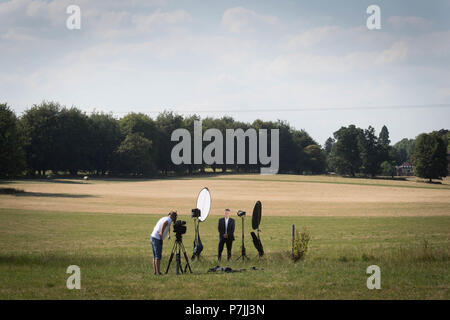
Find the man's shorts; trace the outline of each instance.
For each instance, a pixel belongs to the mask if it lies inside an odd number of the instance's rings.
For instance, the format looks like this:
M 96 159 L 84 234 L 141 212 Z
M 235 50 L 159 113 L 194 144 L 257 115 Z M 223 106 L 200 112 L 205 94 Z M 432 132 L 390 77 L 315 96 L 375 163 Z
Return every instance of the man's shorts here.
M 158 259 L 161 260 L 162 256 L 162 248 L 163 242 L 162 240 L 151 237 L 151 241 L 153 253 L 154 259 Z

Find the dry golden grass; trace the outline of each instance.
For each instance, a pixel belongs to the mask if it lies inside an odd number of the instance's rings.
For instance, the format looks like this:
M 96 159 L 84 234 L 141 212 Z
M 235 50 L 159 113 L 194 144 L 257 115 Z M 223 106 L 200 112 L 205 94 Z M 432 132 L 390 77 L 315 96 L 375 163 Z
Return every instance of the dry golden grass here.
M 233 211 L 240 209 L 250 211 L 257 200 L 261 200 L 264 207 L 264 215 L 289 216 L 417 216 L 450 215 L 450 186 L 448 178 L 440 185 L 431 185 L 412 179 L 408 181 L 398 181 L 370 179 L 353 179 L 337 177 L 284 175 L 267 176 L 255 175 L 220 175 L 207 177 L 154 180 L 46 180 L 18 181 L 2 186 L 25 190 L 23 194 L 10 195 L 0 194 L 0 208 L 56 211 L 127 213 L 142 213 L 161 214 L 173 209 L 183 214 L 190 214 L 190 209 L 195 207 L 195 200 L 200 189 L 206 186 L 212 191 L 212 215 L 221 215 L 227 206 Z

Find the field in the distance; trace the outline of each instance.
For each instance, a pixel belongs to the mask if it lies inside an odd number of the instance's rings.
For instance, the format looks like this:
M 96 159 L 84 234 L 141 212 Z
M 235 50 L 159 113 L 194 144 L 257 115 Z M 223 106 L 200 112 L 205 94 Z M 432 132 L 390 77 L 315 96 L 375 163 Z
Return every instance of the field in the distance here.
M 14 196 L 0 195 L 1 208 L 53 211 L 154 214 L 165 213 L 172 209 L 177 210 L 182 214 L 189 214 L 191 208 L 195 207 L 196 198 L 201 188 L 206 186 L 211 190 L 212 198 L 211 215 L 223 215 L 223 208 L 229 208 L 233 211 L 242 210 L 251 210 L 256 200 L 262 200 L 264 207 L 264 215 L 283 216 L 417 216 L 450 215 L 450 179 L 444 180 L 443 184 L 430 184 L 414 181 L 399 181 L 375 179 L 357 179 L 337 177 L 314 176 L 278 175 L 269 176 L 259 175 L 220 175 L 212 177 L 151 180 L 67 180 L 63 179 L 49 180 L 26 180 L 0 184 L 0 188 L 13 188 L 25 191 Z
M 295 176 L 225 175 L 221 176 L 159 180 L 24 180 L 0 183 L 0 188 L 13 188 L 24 191 L 14 195 L 0 194 L 0 299 L 79 298 L 86 299 L 121 298 L 158 299 L 176 298 L 185 299 L 385 299 L 450 299 L 450 185 L 448 179 L 439 185 L 410 181 L 375 180 L 317 176 Z M 204 249 L 202 262 L 192 262 L 193 274 L 175 276 L 173 267 L 167 276 L 153 277 L 149 235 L 157 219 L 175 208 L 187 222 L 188 231 L 183 240 L 190 257 L 192 252 L 193 224 L 190 216 L 198 191 L 206 185 L 212 193 L 212 215 L 200 226 Z M 217 264 L 215 257 L 217 245 L 217 220 L 226 206 L 232 209 L 237 226 L 233 252 L 234 258 L 240 255 L 241 222 L 234 212 L 239 209 L 246 210 L 249 216 L 256 199 L 263 202 L 261 237 L 267 255 L 259 260 L 250 238 L 250 217 L 246 217 L 246 247 L 250 262 L 222 261 L 221 265 L 247 271 L 229 274 L 208 274 L 207 270 Z M 309 229 L 312 236 L 311 246 L 305 260 L 294 264 L 289 260 L 290 228 L 292 224 Z M 80 266 L 82 274 L 82 290 L 66 289 L 66 267 L 72 264 Z M 373 263 L 381 267 L 382 290 L 368 290 L 366 268 Z M 163 268 L 166 264 L 174 238 L 164 243 Z M 255 265 L 259 270 L 248 270 Z

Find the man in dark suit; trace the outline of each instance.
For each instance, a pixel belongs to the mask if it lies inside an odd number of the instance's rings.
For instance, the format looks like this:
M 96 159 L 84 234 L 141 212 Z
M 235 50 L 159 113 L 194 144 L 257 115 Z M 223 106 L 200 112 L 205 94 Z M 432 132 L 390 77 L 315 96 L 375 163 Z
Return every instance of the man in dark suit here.
M 227 250 L 227 259 L 229 260 L 231 257 L 232 245 L 232 241 L 234 241 L 234 235 L 235 223 L 234 219 L 230 218 L 230 210 L 225 208 L 225 217 L 219 219 L 218 227 L 219 235 L 218 255 L 218 259 L 220 262 L 224 244 L 226 244 Z

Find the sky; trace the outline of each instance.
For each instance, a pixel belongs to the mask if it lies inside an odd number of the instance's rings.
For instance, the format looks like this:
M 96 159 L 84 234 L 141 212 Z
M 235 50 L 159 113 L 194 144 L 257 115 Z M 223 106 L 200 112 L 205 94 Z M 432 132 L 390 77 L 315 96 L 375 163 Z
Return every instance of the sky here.
M 372 125 L 378 133 L 383 125 L 387 126 L 393 143 L 405 138 L 413 138 L 421 133 L 450 127 L 450 0 L 420 1 L 366 1 L 362 0 L 322 1 L 248 1 L 92 0 L 20 0 L 0 1 L 0 102 L 5 102 L 19 115 L 32 106 L 45 100 L 79 108 L 89 113 L 96 111 L 110 112 L 119 118 L 130 112 L 142 112 L 154 117 L 164 109 L 186 115 L 196 113 L 203 117 L 229 115 L 240 121 L 251 122 L 257 118 L 265 120 L 284 120 L 297 129 L 305 129 L 320 145 L 342 126 L 352 124 L 364 128 Z M 368 6 L 374 4 L 380 7 L 381 29 L 369 30 L 366 25 Z M 81 29 L 67 29 L 66 22 L 70 15 L 66 12 L 68 5 L 78 5 L 81 11 Z

